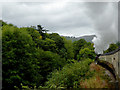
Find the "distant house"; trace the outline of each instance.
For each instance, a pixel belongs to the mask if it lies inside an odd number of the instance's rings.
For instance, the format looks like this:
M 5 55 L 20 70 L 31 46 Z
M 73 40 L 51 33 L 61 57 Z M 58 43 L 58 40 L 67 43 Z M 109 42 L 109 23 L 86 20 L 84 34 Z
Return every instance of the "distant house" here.
M 120 78 L 120 47 L 114 51 L 110 52 L 111 53 L 102 54 L 99 58 L 100 60 L 104 60 L 112 64 L 114 67 L 117 74 L 117 76 L 118 74 Z

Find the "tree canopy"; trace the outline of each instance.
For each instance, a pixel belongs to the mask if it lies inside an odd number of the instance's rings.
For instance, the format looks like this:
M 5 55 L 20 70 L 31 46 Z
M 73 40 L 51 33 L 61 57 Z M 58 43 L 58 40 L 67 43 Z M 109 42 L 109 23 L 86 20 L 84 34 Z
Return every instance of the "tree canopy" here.
M 56 82 L 60 82 L 60 87 L 61 85 L 62 87 L 63 81 L 65 86 L 69 88 L 74 86 L 74 85 L 78 79 L 82 80 L 83 76 L 87 77 L 85 73 L 89 70 L 88 65 L 93 61 L 94 61 L 95 54 L 93 44 L 89 42 L 87 42 L 83 39 L 73 42 L 61 36 L 57 33 L 50 33 L 44 32 L 45 30 L 41 25 L 28 27 L 23 27 L 19 28 L 15 26 L 12 24 L 6 24 L 8 23 L 2 21 L 2 64 L 3 71 L 2 69 L 3 79 L 3 89 L 7 89 L 6 90 L 10 89 L 12 90 L 16 88 L 21 89 L 26 88 L 24 87 L 35 89 L 33 88 L 48 87 L 53 87 L 51 86 L 54 81 Z M 57 78 L 57 75 L 62 76 L 64 76 L 60 78 Z M 81 78 L 78 77 L 81 76 Z
M 108 49 L 105 51 L 103 52 L 106 53 L 116 50 L 118 47 L 118 45 L 116 44 L 112 44 L 114 43 L 110 44 Z

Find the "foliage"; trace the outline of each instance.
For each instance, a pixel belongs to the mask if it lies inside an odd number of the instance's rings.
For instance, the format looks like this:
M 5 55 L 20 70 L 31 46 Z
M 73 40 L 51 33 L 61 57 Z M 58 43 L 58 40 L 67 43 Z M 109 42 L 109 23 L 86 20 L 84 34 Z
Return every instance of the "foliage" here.
M 114 86 L 111 87 L 111 83 L 108 82 L 112 80 L 111 79 L 109 76 L 111 74 L 107 75 L 108 74 L 104 72 L 106 72 L 106 69 L 97 64 L 93 63 L 91 63 L 90 66 L 90 71 L 94 71 L 94 74 L 91 78 L 83 80 L 80 82 L 81 86 L 81 88 L 113 88 Z
M 63 37 L 65 49 L 66 49 L 66 58 L 69 59 L 73 59 L 74 58 L 73 45 L 71 40 L 65 40 L 67 39 Z M 64 53 L 65 53 L 65 52 L 64 51 Z
M 39 40 L 37 43 L 38 47 L 46 51 L 50 51 L 56 53 L 57 51 L 57 47 L 54 40 L 47 38 L 44 40 Z
M 83 39 L 78 40 L 80 41 L 76 41 L 73 43 L 74 51 L 74 59 L 81 60 L 79 59 L 88 58 L 94 59 L 95 58 L 95 54 L 93 45 L 95 44 L 88 42 L 87 42 Z
M 98 75 L 94 75 L 94 76 L 88 79 L 85 79 L 83 82 L 82 80 L 80 84 L 81 88 L 107 88 L 108 87 L 108 83 Z
M 37 25 L 37 28 L 39 29 L 37 29 L 39 33 L 43 38 L 44 40 L 46 38 L 46 34 L 45 33 L 50 30 L 42 29 L 45 28 L 40 25 Z
M 2 38 L 2 47 L 3 45 L 2 51 L 3 51 L 2 55 L 3 61 L 2 59 L 3 73 L 3 88 L 9 88 L 9 89 L 14 87 L 15 86 L 21 88 L 20 82 L 26 85 L 26 84 L 30 86 L 34 86 L 39 79 L 40 82 L 41 78 L 41 75 L 37 73 L 39 72 L 37 70 L 41 67 L 37 66 L 37 61 L 34 57 L 35 49 L 35 44 L 32 39 L 32 38 L 28 33 L 28 32 L 23 29 L 17 29 L 19 28 L 12 26 L 6 25 L 1 29 L 3 29 Z M 36 76 L 37 74 L 37 78 Z
M 62 70 L 57 70 L 53 72 L 52 71 L 52 76 L 46 84 L 48 88 L 71 88 L 69 87 L 74 88 L 78 88 L 81 80 L 85 79 L 86 78 L 90 78 L 92 76 L 93 72 L 90 72 L 89 69 L 89 64 L 93 61 L 90 59 L 86 59 L 86 60 L 79 62 L 76 61 L 75 63 L 72 63 L 64 66 Z
M 76 41 L 73 43 L 74 53 L 74 59 L 77 59 L 77 55 L 82 47 L 86 44 L 88 43 L 83 39 L 79 39 L 81 40 Z
M 0 23 L 2 23 L 2 26 L 7 25 L 7 23 L 1 20 L 0 19 Z
M 39 64 L 37 64 L 41 67 L 40 68 L 39 72 L 43 77 L 42 83 L 44 84 L 44 83 L 47 79 L 47 75 L 51 74 L 49 73 L 56 69 L 58 69 L 64 66 L 66 62 L 65 63 L 65 59 L 61 58 L 60 57 L 58 54 L 50 52 L 51 51 L 44 51 L 40 49 L 38 49 L 37 52 L 36 56 L 38 59 Z
M 35 27 L 27 27 L 22 29 L 26 29 L 31 36 L 33 40 L 33 41 L 37 43 L 39 39 L 40 41 L 42 38 L 42 37 L 36 29 L 33 28 Z
M 18 28 L 12 24 L 7 24 L 5 21 L 4 23 L 1 19 L 2 25 L 2 47 L 3 45 L 2 52 L 2 64 L 3 72 L 2 70 L 3 78 L 3 89 L 25 89 L 50 88 L 61 88 L 63 87 L 68 88 L 72 87 L 75 88 L 80 87 L 80 81 L 89 78 L 93 75 L 93 74 L 94 73 L 89 71 L 89 64 L 93 61 L 95 53 L 94 52 L 94 48 L 92 43 L 88 42 L 87 42 L 83 39 L 78 40 L 73 43 L 69 40 L 66 40 L 63 36 L 62 38 L 59 34 L 55 33 L 50 34 L 46 33 L 49 30 L 42 29 L 44 28 L 40 25 L 39 24 L 37 30 L 35 26 Z M 45 85 L 46 82 L 46 87 Z
M 114 43 L 110 44 L 108 49 L 105 51 L 103 52 L 106 53 L 116 50 L 118 48 L 117 44 L 112 44 Z
M 82 60 L 86 58 L 95 59 L 95 55 L 96 57 L 94 50 L 90 50 L 89 48 L 85 48 L 80 50 L 78 55 L 77 56 L 77 60 Z
M 82 49 L 87 48 L 91 50 L 92 50 L 96 49 L 94 48 L 94 44 L 90 42 L 87 42 L 82 48 Z
M 116 44 L 119 48 L 120 46 L 120 42 L 117 42 Z
M 62 37 L 60 37 L 60 35 L 56 33 L 53 33 L 51 34 L 47 37 L 53 40 L 54 40 L 58 50 L 57 51 L 58 55 L 59 53 L 61 48 L 64 48 L 64 42 Z

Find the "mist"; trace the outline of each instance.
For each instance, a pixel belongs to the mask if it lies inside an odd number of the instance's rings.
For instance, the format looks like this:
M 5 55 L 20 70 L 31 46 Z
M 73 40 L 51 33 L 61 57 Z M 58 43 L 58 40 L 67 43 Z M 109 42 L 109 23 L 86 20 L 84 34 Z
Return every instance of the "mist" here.
M 94 2 L 92 3 L 87 3 L 86 5 L 87 9 L 86 11 L 88 15 L 92 20 L 93 22 L 93 26 L 96 32 L 95 33 L 97 37 L 93 37 L 95 38 L 92 40 L 94 42 L 95 52 L 98 54 L 102 54 L 104 49 L 105 51 L 109 46 L 109 44 L 114 43 L 116 43 L 118 40 L 118 20 L 117 22 L 118 18 L 118 3 L 116 2 L 102 2 L 100 3 Z

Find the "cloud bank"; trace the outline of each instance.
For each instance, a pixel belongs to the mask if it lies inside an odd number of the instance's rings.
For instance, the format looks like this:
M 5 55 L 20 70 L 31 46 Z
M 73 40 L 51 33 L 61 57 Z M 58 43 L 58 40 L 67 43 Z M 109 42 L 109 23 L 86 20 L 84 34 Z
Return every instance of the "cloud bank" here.
M 2 19 L 19 27 L 25 26 L 29 26 L 33 25 L 35 26 L 39 24 L 40 24 L 51 32 L 55 32 L 61 34 L 59 35 L 76 36 L 80 36 L 87 35 L 96 34 L 97 38 L 94 38 L 93 41 L 95 45 L 95 49 L 96 53 L 102 53 L 103 50 L 107 49 L 110 43 L 113 43 L 117 41 L 118 37 L 118 28 L 117 24 L 118 16 L 117 11 L 118 9 L 117 4 L 119 3 L 115 2 L 73 2 L 68 0 L 62 1 L 58 0 L 60 1 L 50 2 L 18 2 L 4 3 L 2 7 Z
M 94 30 L 95 28 L 97 37 L 94 38 L 93 41 L 95 45 L 95 49 L 96 53 L 103 53 L 103 50 L 106 50 L 109 46 L 109 44 L 114 43 L 118 41 L 118 6 L 117 8 L 118 4 L 119 3 L 107 3 L 103 2 L 105 3 L 87 3 L 86 6 L 90 9 L 86 9 L 89 11 L 87 11 L 89 15 L 93 21 L 94 25 Z

